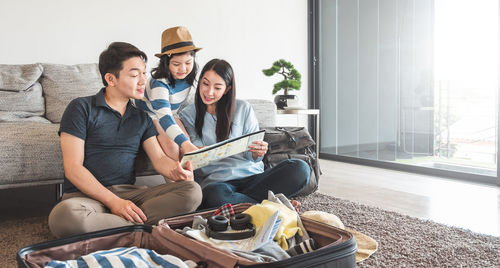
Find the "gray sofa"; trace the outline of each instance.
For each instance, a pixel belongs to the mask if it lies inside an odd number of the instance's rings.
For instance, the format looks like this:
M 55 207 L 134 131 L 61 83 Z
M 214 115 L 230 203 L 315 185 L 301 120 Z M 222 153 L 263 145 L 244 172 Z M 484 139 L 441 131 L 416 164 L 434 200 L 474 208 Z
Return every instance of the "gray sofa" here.
M 103 86 L 98 69 L 97 64 L 62 65 L 58 64 L 36 64 L 20 65 L 0 65 L 0 189 L 51 184 L 57 185 L 59 195 L 64 175 L 58 133 L 59 123 L 65 108 L 72 99 L 81 96 L 93 95 Z M 260 123 L 261 127 L 275 125 L 276 107 L 272 101 L 252 99 L 248 101 L 252 104 Z M 156 174 L 145 154 L 141 152 L 138 156 L 136 163 L 136 176 L 143 176 Z

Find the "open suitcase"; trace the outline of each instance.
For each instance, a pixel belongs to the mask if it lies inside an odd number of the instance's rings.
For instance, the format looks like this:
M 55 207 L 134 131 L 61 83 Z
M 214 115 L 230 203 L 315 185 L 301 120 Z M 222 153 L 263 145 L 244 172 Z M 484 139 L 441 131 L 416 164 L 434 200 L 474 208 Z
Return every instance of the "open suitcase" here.
M 155 250 L 158 254 L 168 254 L 176 256 L 184 260 L 188 259 L 212 267 L 355 267 L 356 243 L 351 233 L 341 229 L 302 217 L 303 224 L 310 236 L 314 239 L 318 249 L 312 252 L 295 256 L 285 260 L 267 263 L 257 263 L 236 255 L 228 251 L 219 249 L 206 243 L 189 238 L 176 232 L 175 229 L 181 229 L 186 226 L 191 226 L 193 216 L 198 215 L 205 217 L 212 215 L 216 210 L 209 210 L 170 218 L 165 220 L 171 228 L 161 225 L 155 226 L 139 225 L 122 227 L 104 230 L 31 245 L 20 249 L 17 255 L 18 267 L 42 267 L 52 260 L 70 260 L 100 250 L 104 250 L 119 247 L 129 247 L 133 246 Z M 239 204 L 232 207 L 236 213 L 241 213 L 253 204 Z

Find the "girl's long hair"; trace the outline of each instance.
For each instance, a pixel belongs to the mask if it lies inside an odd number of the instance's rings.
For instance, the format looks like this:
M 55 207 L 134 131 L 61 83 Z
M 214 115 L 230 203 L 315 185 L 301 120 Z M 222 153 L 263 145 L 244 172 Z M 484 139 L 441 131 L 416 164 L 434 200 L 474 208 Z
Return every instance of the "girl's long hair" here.
M 175 87 L 175 80 L 170 72 L 169 68 L 170 60 L 175 56 L 179 55 L 190 54 L 193 58 L 193 67 L 190 73 L 186 76 L 185 80 L 189 86 L 193 85 L 197 75 L 198 67 L 195 60 L 196 52 L 193 50 L 185 52 L 168 55 L 166 54 L 161 57 L 159 63 L 157 67 L 152 69 L 151 76 L 156 79 L 165 78 L 169 84 L 173 87 Z
M 199 82 L 197 86 L 195 100 L 196 111 L 195 126 L 196 132 L 200 138 L 203 136 L 202 131 L 205 115 L 207 108 L 203 102 L 200 95 L 200 86 L 202 78 L 207 71 L 212 70 L 216 72 L 225 82 L 227 91 L 216 104 L 216 114 L 217 118 L 216 127 L 217 142 L 228 139 L 231 129 L 232 121 L 234 113 L 236 89 L 233 69 L 229 63 L 221 59 L 211 59 L 203 68 L 199 77 Z

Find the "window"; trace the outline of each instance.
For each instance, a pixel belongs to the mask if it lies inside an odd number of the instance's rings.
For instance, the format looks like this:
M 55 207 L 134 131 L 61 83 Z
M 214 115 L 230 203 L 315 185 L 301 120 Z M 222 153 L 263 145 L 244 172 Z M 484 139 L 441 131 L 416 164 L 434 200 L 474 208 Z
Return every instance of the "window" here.
M 317 93 L 316 104 L 321 110 L 321 157 L 345 160 L 362 161 L 373 164 L 432 173 L 436 171 L 497 183 L 498 119 L 499 4 L 496 0 L 324 0 L 313 2 L 313 24 L 318 37 L 313 40 L 317 45 L 313 55 L 319 60 L 313 69 Z

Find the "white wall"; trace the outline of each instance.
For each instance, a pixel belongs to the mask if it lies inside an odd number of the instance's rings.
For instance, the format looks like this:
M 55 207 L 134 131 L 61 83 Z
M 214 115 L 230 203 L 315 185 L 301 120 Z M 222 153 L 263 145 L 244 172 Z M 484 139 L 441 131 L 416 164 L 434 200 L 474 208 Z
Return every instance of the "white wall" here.
M 181 1 L 161 0 L 138 1 L 124 0 L 88 0 L 84 1 L 56 0 L 39 1 L 35 0 L 4 0 L 0 5 L 0 64 L 15 64 L 39 62 L 69 64 L 97 62 L 99 53 L 112 41 L 125 41 L 135 45 L 147 53 L 149 59 L 148 68 L 156 66 L 158 60 L 154 56 L 161 48 L 161 32 L 166 28 L 181 25 L 186 26 L 191 32 L 196 45 L 205 48 L 198 53 L 197 58 L 200 70 L 208 60 L 216 57 L 225 59 L 232 64 L 236 73 L 238 98 L 257 98 L 272 99 L 272 86 L 280 77 L 265 77 L 260 70 L 270 67 L 275 60 L 282 58 L 290 60 L 302 74 L 303 83 L 301 92 L 297 92 L 304 107 L 307 103 L 307 0 L 185 0 Z

